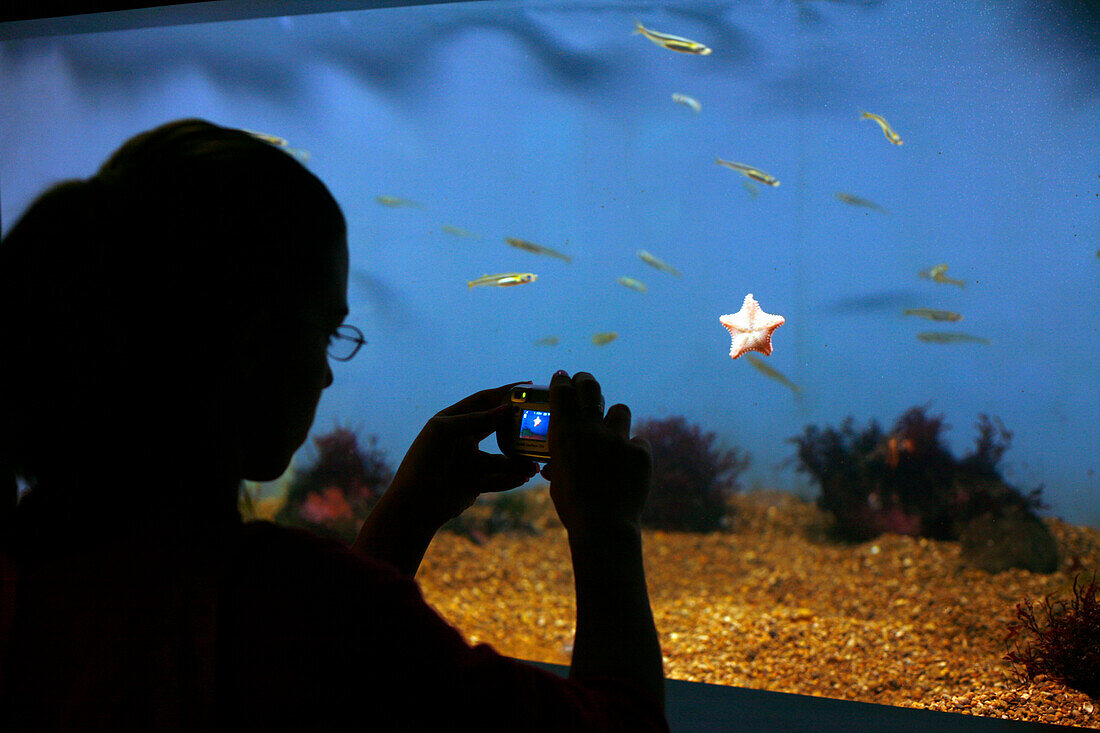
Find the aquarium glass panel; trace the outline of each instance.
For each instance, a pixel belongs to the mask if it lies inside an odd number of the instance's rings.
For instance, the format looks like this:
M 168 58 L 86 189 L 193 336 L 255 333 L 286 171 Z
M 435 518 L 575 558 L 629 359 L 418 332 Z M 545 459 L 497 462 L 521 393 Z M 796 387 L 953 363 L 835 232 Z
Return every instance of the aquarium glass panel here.
M 64 178 L 89 176 L 125 138 L 169 120 L 193 116 L 255 132 L 300 160 L 329 186 L 347 216 L 350 248 L 349 317 L 367 341 L 349 361 L 336 361 L 310 437 L 282 480 L 245 486 L 244 513 L 350 539 L 422 426 L 435 412 L 476 391 L 522 380 L 545 385 L 556 370 L 592 372 L 608 405 L 625 402 L 654 455 L 654 483 L 644 519 L 647 571 L 668 676 L 678 679 L 1035 720 L 1044 714 L 1085 715 L 1080 693 L 1013 676 L 1009 627 L 1024 598 L 1071 597 L 1075 576 L 1087 580 L 1100 564 L 1100 435 L 1100 48 L 1092 5 L 884 0 L 635 3 L 570 2 L 465 2 L 373 8 L 346 3 L 331 11 L 227 19 L 165 11 L 0 26 L 0 212 L 5 233 L 40 190 Z M 568 664 L 574 625 L 570 556 L 544 480 L 482 499 L 437 535 L 418 577 L 428 600 L 467 636 L 516 656 Z M 1047 712 L 1024 698 L 994 705 L 1018 689 L 1049 696 Z M 522 427 L 537 437 L 549 416 L 535 409 Z M 342 465 L 347 479 L 318 483 L 323 465 Z

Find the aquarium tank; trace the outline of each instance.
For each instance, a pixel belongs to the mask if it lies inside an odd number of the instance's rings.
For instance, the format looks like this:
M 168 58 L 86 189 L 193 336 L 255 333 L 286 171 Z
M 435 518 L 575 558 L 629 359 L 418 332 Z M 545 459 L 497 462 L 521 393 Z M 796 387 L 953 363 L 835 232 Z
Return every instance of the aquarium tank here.
M 245 516 L 310 528 L 341 540 L 351 538 L 419 430 L 434 413 L 475 391 L 521 380 L 545 385 L 557 369 L 596 375 L 608 405 L 625 402 L 654 453 L 654 484 L 645 516 L 646 570 L 668 678 L 999 717 L 1100 727 L 1096 687 L 1049 649 L 1096 648 L 1096 570 L 1100 562 L 1100 145 L 1100 16 L 1094 3 L 889 0 L 676 1 L 494 0 L 438 3 L 210 3 L 0 25 L 0 214 L 4 233 L 40 191 L 61 179 L 89 176 L 127 137 L 173 119 L 195 117 L 247 130 L 296 157 L 328 185 L 346 213 L 350 253 L 349 318 L 369 342 L 348 362 L 336 362 L 310 438 L 280 481 L 241 487 Z M 544 483 L 538 477 L 523 489 L 482 499 L 438 534 L 417 577 L 428 601 L 469 638 L 526 659 L 568 664 L 575 621 L 568 550 Z

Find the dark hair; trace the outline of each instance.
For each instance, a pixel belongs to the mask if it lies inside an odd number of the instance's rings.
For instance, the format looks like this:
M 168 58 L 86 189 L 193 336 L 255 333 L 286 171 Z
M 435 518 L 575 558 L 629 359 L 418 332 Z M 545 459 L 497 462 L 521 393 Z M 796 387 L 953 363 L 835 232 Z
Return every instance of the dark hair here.
M 90 179 L 66 181 L 46 191 L 31 205 L 0 243 L 0 522 L 16 503 L 16 476 L 32 483 L 50 474 L 78 470 L 83 459 L 120 445 L 147 446 L 151 440 L 174 441 L 172 410 L 185 410 L 214 378 L 224 351 L 258 315 L 293 311 L 317 290 L 325 271 L 325 249 L 345 242 L 345 219 L 325 185 L 289 154 L 249 133 L 197 120 L 180 120 L 130 138 Z

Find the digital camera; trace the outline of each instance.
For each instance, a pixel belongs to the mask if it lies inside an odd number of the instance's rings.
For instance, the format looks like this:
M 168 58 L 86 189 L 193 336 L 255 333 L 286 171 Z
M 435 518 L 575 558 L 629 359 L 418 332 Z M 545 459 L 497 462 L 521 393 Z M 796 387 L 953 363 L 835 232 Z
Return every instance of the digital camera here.
M 508 402 L 516 407 L 515 414 L 508 426 L 498 429 L 497 434 L 498 445 L 505 455 L 525 456 L 544 463 L 549 461 L 548 433 L 550 417 L 550 407 L 549 386 L 525 386 L 521 385 L 511 388 L 508 397 Z

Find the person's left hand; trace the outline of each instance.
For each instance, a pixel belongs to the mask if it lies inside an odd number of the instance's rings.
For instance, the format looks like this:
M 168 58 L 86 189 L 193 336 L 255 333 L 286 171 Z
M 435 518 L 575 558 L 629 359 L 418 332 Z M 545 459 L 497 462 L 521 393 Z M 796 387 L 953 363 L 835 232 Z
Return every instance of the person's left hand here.
M 401 496 L 403 504 L 416 506 L 437 528 L 472 505 L 480 493 L 506 491 L 521 486 L 537 473 L 538 465 L 530 459 L 487 453 L 479 449 L 479 443 L 499 428 L 509 425 L 515 408 L 505 402 L 508 392 L 518 382 L 478 392 L 442 410 L 429 420 L 405 455 L 386 494 L 397 492 L 391 499 Z

